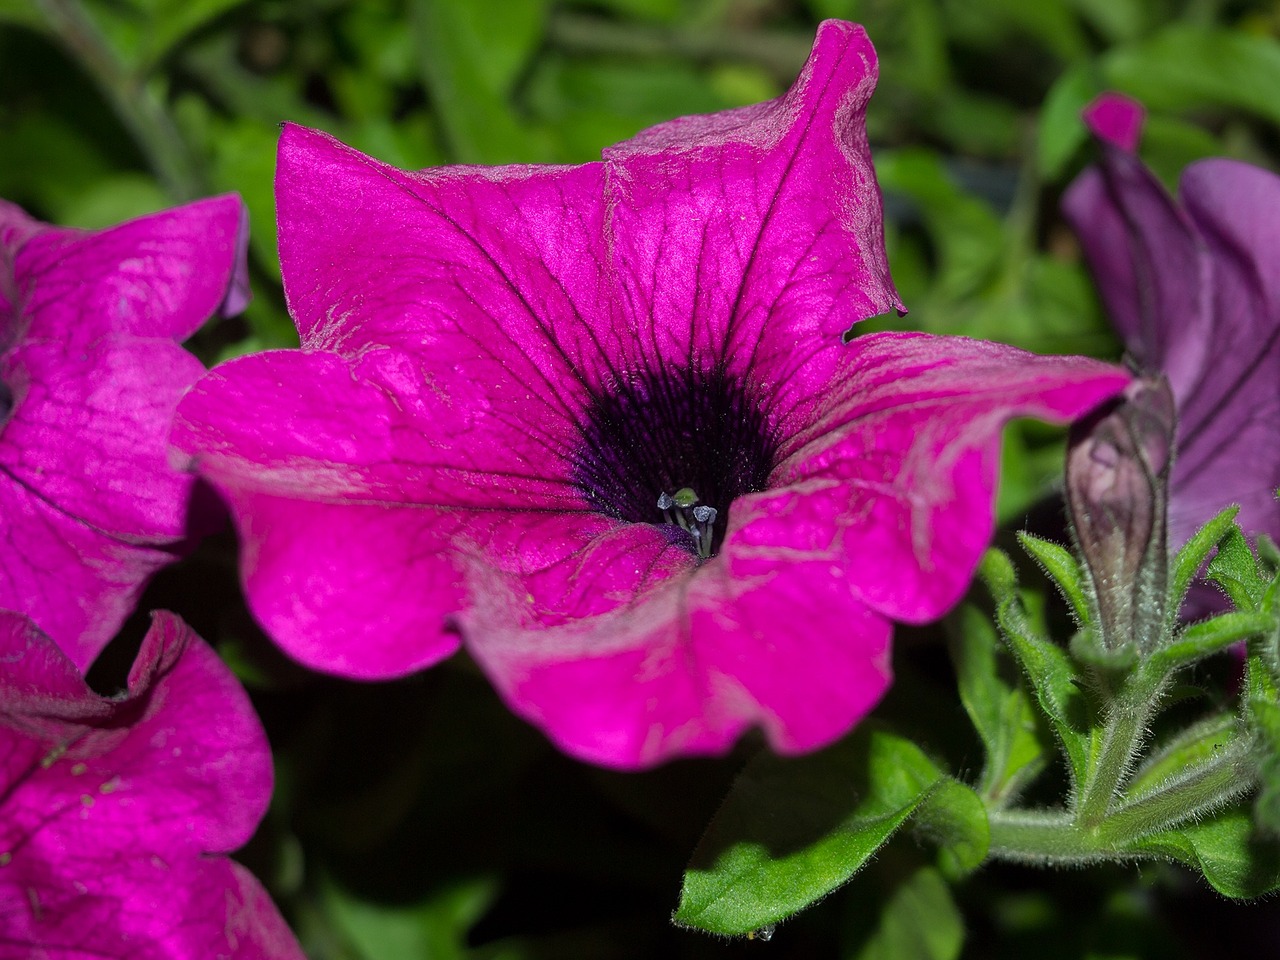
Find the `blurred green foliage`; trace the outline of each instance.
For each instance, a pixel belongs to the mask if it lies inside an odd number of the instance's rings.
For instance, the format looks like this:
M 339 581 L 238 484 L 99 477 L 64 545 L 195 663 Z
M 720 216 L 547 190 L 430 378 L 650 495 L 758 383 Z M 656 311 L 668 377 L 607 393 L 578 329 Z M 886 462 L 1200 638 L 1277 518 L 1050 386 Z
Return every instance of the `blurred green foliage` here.
M 0 194 L 53 223 L 97 227 L 212 192 L 238 191 L 251 211 L 254 302 L 244 317 L 204 331 L 194 345 L 206 361 L 296 341 L 278 281 L 271 182 L 278 125 L 286 119 L 322 128 L 372 155 L 408 168 L 444 163 L 583 162 L 646 126 L 682 114 L 717 110 L 777 96 L 797 74 L 820 18 L 842 17 L 866 24 L 881 56 L 881 80 L 867 120 L 886 204 L 890 263 L 910 316 L 867 323 L 986 337 L 1042 351 L 1118 355 L 1074 242 L 1056 212 L 1061 190 L 1091 156 L 1079 109 L 1108 87 L 1138 95 L 1151 110 L 1142 156 L 1172 186 L 1187 161 L 1221 153 L 1275 168 L 1280 151 L 1280 4 L 1221 0 L 226 0 L 0 0 Z M 246 856 L 265 874 L 315 959 L 715 956 L 765 948 L 782 957 L 938 957 L 971 956 L 1180 957 L 1215 948 L 1243 915 L 1194 900 L 1216 938 L 1196 934 L 1173 907 L 1194 896 L 1163 872 L 1054 881 L 1004 868 L 984 872 L 957 893 L 968 933 L 936 873 L 909 847 L 890 846 L 856 883 L 782 931 L 769 946 L 718 943 L 665 927 L 684 861 L 744 755 L 626 777 L 583 769 L 559 757 L 509 716 L 464 665 L 372 692 L 317 680 L 279 661 L 242 611 L 227 550 L 220 564 L 178 567 L 154 587 L 148 601 L 176 606 L 258 680 L 256 694 L 275 744 L 281 784 L 273 817 Z M 1019 521 L 1054 482 L 1062 465 L 1057 432 L 1033 425 L 1010 432 L 1000 516 Z M 890 704 L 932 702 L 928 663 L 912 666 L 910 645 Z M 195 610 L 184 591 L 194 581 L 212 598 Z M 1152 917 L 1166 909 L 1181 937 Z

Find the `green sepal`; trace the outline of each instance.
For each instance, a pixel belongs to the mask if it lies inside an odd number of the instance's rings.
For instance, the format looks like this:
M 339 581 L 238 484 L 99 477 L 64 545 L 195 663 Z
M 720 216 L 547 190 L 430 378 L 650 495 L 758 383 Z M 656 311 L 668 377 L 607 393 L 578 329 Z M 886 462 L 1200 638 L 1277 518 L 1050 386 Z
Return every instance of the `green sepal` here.
M 1036 537 L 1025 532 L 1019 532 L 1017 536 L 1022 547 L 1037 563 L 1053 583 L 1070 606 L 1078 623 L 1084 628 L 1091 623 L 1090 609 L 1082 570 L 1078 562 L 1069 550 L 1053 542 Z
M 1226 508 L 1196 531 L 1174 558 L 1171 581 L 1169 585 L 1170 610 L 1176 611 L 1195 577 L 1212 551 L 1234 525 L 1239 508 L 1233 505 Z
M 1253 553 L 1238 527 L 1232 527 L 1220 540 L 1217 553 L 1209 563 L 1206 573 L 1207 577 L 1223 589 L 1239 610 L 1251 610 L 1259 607 L 1269 582 L 1262 576 Z
M 1000 640 L 986 613 L 971 604 L 965 604 L 948 621 L 949 648 L 956 672 L 961 701 L 983 744 L 986 757 L 979 790 L 990 806 L 1001 807 L 1014 801 L 1021 792 L 1044 768 L 1047 761 L 1049 736 L 1041 724 L 1026 692 L 1021 686 L 1010 686 L 999 675 L 997 655 Z
M 979 572 L 989 588 L 996 603 L 997 620 L 1008 645 L 1029 679 L 1037 700 L 1057 736 L 1067 758 L 1073 785 L 1084 783 L 1090 761 L 1090 708 L 1070 658 L 1061 648 L 1040 636 L 1031 628 L 1017 593 L 1013 568 L 1007 556 L 997 549 L 990 549 L 984 556 Z
M 1187 768 L 1207 761 L 1234 741 L 1239 733 L 1239 718 L 1232 713 L 1222 713 L 1207 718 L 1182 731 L 1171 740 L 1163 744 L 1145 760 L 1133 775 L 1126 787 L 1126 792 L 1134 796 L 1149 792 Z
M 1199 822 L 1145 837 L 1130 846 L 1131 851 L 1171 858 L 1199 871 L 1218 892 L 1226 896 L 1239 899 L 1255 897 L 1280 889 L 1280 843 L 1260 836 L 1255 828 L 1246 803 L 1238 803 Z
M 985 861 L 990 845 L 990 830 L 986 809 L 982 800 L 972 788 L 952 778 L 943 776 L 919 807 L 912 821 L 914 831 L 938 846 L 938 868 L 950 879 L 958 879 L 971 872 Z
M 1177 670 L 1221 651 L 1234 644 L 1269 632 L 1272 625 L 1270 618 L 1255 612 L 1228 612 L 1187 627 L 1167 646 L 1153 653 L 1143 665 L 1143 669 L 1166 676 Z
M 724 935 L 748 935 L 782 921 L 830 893 L 854 875 L 920 806 L 945 777 L 938 767 L 911 741 L 866 724 L 852 736 L 831 747 L 804 757 L 785 759 L 764 751 L 746 765 L 698 846 L 684 877 L 679 904 L 672 918 L 675 924 Z
M 850 955 L 853 960 L 957 960 L 964 944 L 965 926 L 963 917 L 953 900 L 948 884 L 939 872 L 929 867 L 922 867 L 901 882 L 878 912 L 875 929 L 857 952 Z

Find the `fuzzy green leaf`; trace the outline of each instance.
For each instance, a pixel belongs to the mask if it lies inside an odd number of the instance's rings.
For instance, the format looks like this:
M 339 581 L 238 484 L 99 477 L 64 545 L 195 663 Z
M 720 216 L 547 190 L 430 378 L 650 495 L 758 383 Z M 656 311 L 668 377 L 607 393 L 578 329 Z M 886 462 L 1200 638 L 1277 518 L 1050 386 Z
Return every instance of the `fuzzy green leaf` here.
M 1086 775 L 1091 753 L 1089 742 L 1089 708 L 1071 660 L 1061 648 L 1040 636 L 1031 628 L 1017 594 L 1013 569 L 1008 557 L 998 550 L 992 549 L 985 554 L 979 572 L 987 583 L 996 602 L 999 625 L 1011 650 L 1027 675 L 1040 705 L 1055 732 L 1066 755 L 1074 784 L 1082 783 Z
M 1146 837 L 1131 846 L 1132 850 L 1171 858 L 1199 871 L 1219 893 L 1232 898 L 1253 898 L 1280 888 L 1280 843 L 1259 837 L 1245 804 L 1237 804 L 1197 823 Z
M 1177 609 L 1195 577 L 1212 551 L 1234 525 L 1239 508 L 1233 505 L 1226 508 L 1201 527 L 1179 551 L 1174 561 L 1169 593 L 1171 600 L 1169 610 Z
M 1090 621 L 1089 605 L 1086 597 L 1084 581 L 1079 563 L 1069 550 L 1059 545 L 1020 531 L 1018 535 L 1019 542 L 1048 576 L 1071 607 L 1077 622 L 1086 627 Z
M 959 957 L 964 940 L 964 920 L 953 900 L 947 883 L 937 871 L 927 867 L 919 870 L 899 885 L 880 912 L 878 925 L 872 935 L 854 956 L 856 960 L 955 960 Z
M 976 791 L 953 778 L 944 777 L 928 795 L 917 811 L 913 823 L 914 830 L 939 846 L 939 866 L 947 877 L 958 878 L 972 871 L 984 862 L 990 846 L 990 829 L 985 806 Z
M 997 664 L 998 636 L 986 614 L 973 605 L 964 605 L 948 622 L 949 646 L 956 672 L 961 700 L 982 742 L 986 755 L 980 790 L 985 798 L 998 807 L 1010 802 L 1045 767 L 1047 745 L 1026 692 L 1020 687 L 1011 687 L 1000 678 Z
M 745 935 L 778 922 L 807 907 L 850 879 L 915 811 L 944 775 L 913 743 L 879 729 L 864 727 L 850 738 L 820 752 L 801 758 L 781 758 L 764 752 L 743 770 L 692 857 L 673 922 L 721 935 Z
M 1221 586 L 1238 609 L 1245 610 L 1254 609 L 1260 604 L 1269 582 L 1262 577 L 1253 553 L 1238 526 L 1227 531 L 1219 543 L 1217 553 L 1210 562 L 1207 569 L 1207 578 Z

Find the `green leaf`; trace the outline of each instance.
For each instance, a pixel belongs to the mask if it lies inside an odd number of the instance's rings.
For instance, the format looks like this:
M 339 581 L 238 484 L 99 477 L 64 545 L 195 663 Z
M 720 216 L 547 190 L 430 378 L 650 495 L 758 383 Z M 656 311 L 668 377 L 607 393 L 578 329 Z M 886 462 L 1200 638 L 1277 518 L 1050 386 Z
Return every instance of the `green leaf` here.
M 548 158 L 545 142 L 516 118 L 510 99 L 513 84 L 543 37 L 548 5 L 546 0 L 508 0 L 498 17 L 485 5 L 452 2 L 448 0 L 411 0 L 410 7 L 419 50 L 419 66 L 425 85 L 441 121 L 455 161 L 479 163 L 530 162 Z
M 1165 29 L 1142 44 L 1117 48 L 1101 62 L 1107 84 L 1139 98 L 1150 110 L 1175 112 L 1206 107 L 1225 107 L 1247 110 L 1273 123 L 1280 123 L 1280 99 L 1273 95 L 1280 86 L 1280 44 L 1266 36 L 1184 22 Z
M 1233 526 L 1239 510 L 1239 506 L 1229 506 L 1196 531 L 1175 557 L 1169 592 L 1170 602 L 1169 609 L 1176 611 L 1195 577 L 1212 551 Z
M 1166 674 L 1221 651 L 1234 644 L 1267 632 L 1272 626 L 1271 618 L 1252 612 L 1229 612 L 1186 627 L 1171 644 L 1153 653 L 1143 668 L 1155 673 Z
M 476 922 L 493 901 L 497 892 L 497 884 L 487 877 L 462 882 L 435 893 L 428 901 L 407 905 L 395 905 L 365 900 L 331 883 L 325 883 L 322 893 L 325 915 L 363 960 L 417 960 L 428 957 L 438 960 L 465 960 L 469 955 L 466 939 L 467 930 Z
M 1237 736 L 1238 719 L 1234 714 L 1224 713 L 1206 719 L 1182 731 L 1173 739 L 1161 746 L 1143 762 L 1126 787 L 1126 793 L 1136 796 L 1155 789 L 1162 783 L 1185 769 L 1211 759 L 1214 754 L 1227 747 Z
M 1246 805 L 1237 804 L 1197 823 L 1144 838 L 1132 846 L 1133 850 L 1171 858 L 1199 871 L 1219 893 L 1232 898 L 1253 898 L 1280 888 L 1280 844 L 1257 835 Z
M 937 870 L 926 867 L 920 869 L 899 885 L 880 912 L 878 925 L 868 940 L 854 956 L 854 960 L 957 960 L 964 942 L 965 927 L 963 917 L 952 899 L 949 887 Z
M 1021 531 L 1017 536 L 1022 546 L 1040 566 L 1072 608 L 1077 622 L 1083 626 L 1090 622 L 1090 613 L 1080 566 L 1070 551 L 1059 545 Z
M 1052 181 L 1060 177 L 1073 156 L 1088 139 L 1088 132 L 1081 118 L 1082 109 L 1099 93 L 1096 73 L 1087 63 L 1065 72 L 1050 89 L 1040 110 L 1036 149 L 1038 170 L 1041 178 Z
M 980 791 L 994 806 L 1001 806 L 1012 801 L 1045 766 L 1046 750 L 1034 712 L 1026 694 L 1020 687 L 1011 687 L 1000 678 L 997 663 L 998 637 L 986 614 L 971 604 L 965 604 L 948 622 L 949 647 L 956 672 L 961 700 L 984 746 L 986 757 Z
M 1036 695 L 1036 699 L 1055 732 L 1066 755 L 1074 784 L 1084 783 L 1091 755 L 1088 732 L 1090 728 L 1088 705 L 1070 659 L 1062 649 L 1032 631 L 1017 592 L 1013 568 L 1007 556 L 993 548 L 984 557 L 979 571 L 996 601 L 998 623 L 1009 647 L 1022 667 Z
M 917 811 L 913 823 L 915 831 L 930 840 L 939 847 L 939 866 L 947 877 L 958 878 L 974 870 L 985 861 L 990 845 L 990 829 L 985 806 L 976 792 L 965 784 L 945 776 L 928 795 Z
M 1257 562 L 1245 538 L 1237 526 L 1232 526 L 1218 543 L 1218 551 L 1209 564 L 1206 572 L 1208 578 L 1224 589 L 1239 610 L 1254 610 L 1261 602 L 1269 583 L 1260 573 Z
M 864 726 L 851 737 L 823 751 L 805 757 L 786 759 L 764 752 L 746 766 L 694 853 L 672 921 L 680 925 L 724 935 L 745 935 L 783 920 L 832 892 L 856 873 L 912 814 L 944 775 L 912 742 L 879 729 Z

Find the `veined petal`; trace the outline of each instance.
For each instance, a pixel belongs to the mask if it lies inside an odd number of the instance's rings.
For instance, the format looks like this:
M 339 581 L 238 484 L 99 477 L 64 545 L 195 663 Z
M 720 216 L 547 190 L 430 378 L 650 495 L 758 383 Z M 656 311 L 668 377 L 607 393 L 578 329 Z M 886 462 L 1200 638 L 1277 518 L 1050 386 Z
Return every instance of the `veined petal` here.
M 66 513 L 0 471 L 0 540 L 5 554 L 0 567 L 0 608 L 21 610 L 37 622 L 80 670 L 86 670 L 132 612 L 145 583 L 155 572 L 174 561 L 173 553 L 146 545 L 125 543 Z
M 1187 396 L 1200 376 L 1206 343 L 1213 333 L 1211 265 L 1195 229 L 1155 177 L 1135 155 L 1106 141 L 1102 146 L 1102 164 L 1084 172 L 1065 193 L 1062 206 L 1064 216 L 1075 230 L 1109 316 L 1135 360 L 1146 369 L 1160 370 L 1167 375 L 1176 398 Z
M 10 851 L 14 862 L 28 858 L 56 865 L 65 850 L 152 850 L 191 856 L 232 850 L 246 843 L 264 813 L 271 792 L 272 772 L 266 738 L 242 688 L 214 653 L 173 614 L 157 613 L 130 675 L 128 697 L 104 701 L 84 684 L 72 662 L 51 652 L 48 638 L 20 625 L 27 619 L 6 611 L 0 614 L 6 669 L 0 680 L 0 736 L 6 740 L 4 811 L 0 833 L 0 851 Z
M 783 550 L 797 559 L 832 562 L 846 571 L 854 592 L 876 612 L 893 619 L 920 622 L 936 618 L 961 597 L 993 532 L 1000 431 L 1007 420 L 1025 415 L 1061 423 L 1079 416 L 1120 391 L 1131 378 L 1117 367 L 1081 358 L 1039 357 L 1007 346 L 962 338 L 903 333 L 862 336 L 850 342 L 844 371 L 835 378 L 822 416 L 784 445 L 768 491 L 748 497 L 737 509 L 744 517 L 729 533 L 724 550 L 731 556 Z
M 344 676 L 374 678 L 402 675 L 435 663 L 456 651 L 459 642 L 452 620 L 469 602 L 468 557 L 480 554 L 499 571 L 522 572 L 551 566 L 615 524 L 603 516 L 530 511 L 445 509 L 379 504 L 323 503 L 269 495 L 249 489 L 224 488 L 242 539 L 242 576 L 250 609 L 271 635 L 292 656 L 311 667 Z
M 244 357 L 219 366 L 192 389 L 179 406 L 170 442 L 193 455 L 197 469 L 221 486 L 251 486 L 263 493 L 312 500 L 435 506 L 527 509 L 588 510 L 580 492 L 570 482 L 568 456 L 578 439 L 576 425 L 539 394 L 523 394 L 504 403 L 492 381 L 456 377 L 447 357 L 377 348 L 349 358 L 325 351 L 276 351 Z
M 276 183 L 282 269 L 288 303 L 306 349 L 326 349 L 350 356 L 371 345 L 393 347 L 411 355 L 433 358 L 446 391 L 461 383 L 483 383 L 514 407 L 529 395 L 570 407 L 581 397 L 585 372 L 601 367 L 594 329 L 605 312 L 601 287 L 603 250 L 601 167 L 448 167 L 411 174 L 383 164 L 317 131 L 286 124 L 280 143 Z
M 200 378 L 205 369 L 197 359 L 172 340 L 103 335 L 89 343 L 28 339 L 0 360 L 0 379 L 12 390 L 15 401 L 12 415 L 0 431 L 0 484 L 17 484 L 68 516 L 68 523 L 82 523 L 123 541 L 154 544 L 176 543 L 187 535 L 190 491 L 195 478 L 168 466 L 166 435 L 181 393 Z
M 669 362 L 722 362 L 737 375 L 749 374 L 783 386 L 796 361 L 828 346 L 857 321 L 901 306 L 889 276 L 883 243 L 880 197 L 871 164 L 862 116 L 876 80 L 876 54 L 861 27 L 830 20 L 821 26 L 811 56 L 790 92 L 776 101 L 708 116 L 679 118 L 605 151 L 608 232 L 614 303 L 613 336 L 629 366 L 652 369 Z
M 137 850 L 68 849 L 59 860 L 57 872 L 27 858 L 15 860 L 0 877 L 0 958 L 52 960 L 202 960 L 305 960 L 299 946 L 261 884 L 244 868 L 224 857 L 208 859 L 141 856 Z M 65 871 L 80 879 L 68 883 Z
M 15 227 L 0 234 L 12 273 L 12 297 L 28 337 L 83 344 L 107 334 L 186 339 L 223 305 L 242 306 L 247 299 L 243 291 L 227 299 L 237 285 L 243 285 L 244 208 L 238 197 L 228 194 L 149 215 L 106 230 L 90 232 L 51 228 L 35 229 Z M 0 208 L 0 225 L 22 212 L 7 204 Z
M 566 752 L 598 764 L 629 769 L 648 767 L 677 755 L 715 754 L 727 750 L 745 729 L 760 725 L 774 748 L 787 753 L 814 749 L 838 737 L 873 706 L 888 685 L 889 624 L 859 602 L 840 570 L 825 562 L 795 563 L 787 553 L 710 561 L 696 571 L 677 561 L 680 550 L 664 546 L 654 528 L 639 525 L 618 529 L 608 557 L 586 554 L 543 576 L 490 580 L 460 621 L 466 645 L 514 711 L 539 726 Z M 539 619 L 537 605 L 562 594 L 567 584 L 577 601 L 566 604 L 573 616 Z
M 1182 202 L 1209 253 L 1212 265 L 1212 336 L 1195 344 L 1201 353 L 1201 375 L 1180 400 L 1179 454 L 1174 463 L 1170 509 L 1171 541 L 1180 545 L 1205 518 L 1233 501 L 1241 505 L 1240 523 L 1250 532 L 1280 536 L 1280 508 L 1273 493 L 1280 484 L 1280 446 L 1274 442 L 1275 425 L 1280 419 L 1280 226 L 1275 215 L 1280 208 L 1280 177 L 1258 167 L 1225 158 L 1194 163 L 1184 171 L 1180 190 Z

